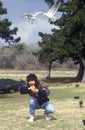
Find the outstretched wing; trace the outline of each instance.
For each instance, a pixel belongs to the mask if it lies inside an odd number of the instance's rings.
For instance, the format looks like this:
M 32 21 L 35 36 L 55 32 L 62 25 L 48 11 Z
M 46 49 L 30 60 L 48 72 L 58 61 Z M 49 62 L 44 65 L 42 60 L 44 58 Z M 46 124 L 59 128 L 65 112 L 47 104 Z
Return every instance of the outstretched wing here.
M 57 0 L 59 1 L 55 1 L 51 8 L 49 9 L 48 13 L 53 16 L 59 8 L 61 4 L 61 0 Z
M 28 18 L 32 17 L 32 14 L 25 14 L 20 17 L 21 19 L 22 17 L 25 18 L 23 17 Z
M 36 12 L 33 16 L 35 17 L 40 14 L 44 12 L 40 11 L 38 12 Z

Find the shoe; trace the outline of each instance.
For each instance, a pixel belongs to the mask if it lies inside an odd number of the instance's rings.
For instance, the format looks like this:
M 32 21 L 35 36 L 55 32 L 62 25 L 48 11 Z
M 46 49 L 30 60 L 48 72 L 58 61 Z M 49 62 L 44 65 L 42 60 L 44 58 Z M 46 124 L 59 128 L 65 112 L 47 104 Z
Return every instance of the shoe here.
M 47 121 L 48 119 L 48 121 L 52 119 L 49 115 L 50 114 L 46 114 L 44 111 L 44 115 L 46 119 Z
M 28 120 L 28 122 L 33 122 L 34 120 L 34 116 L 32 114 Z

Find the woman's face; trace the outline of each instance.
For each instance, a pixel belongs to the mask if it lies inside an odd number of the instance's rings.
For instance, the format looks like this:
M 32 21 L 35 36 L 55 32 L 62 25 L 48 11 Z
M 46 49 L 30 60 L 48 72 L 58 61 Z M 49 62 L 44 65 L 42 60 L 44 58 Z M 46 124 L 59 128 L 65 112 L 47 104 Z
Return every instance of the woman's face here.
M 30 86 L 31 86 L 35 85 L 35 81 L 33 80 L 30 81 L 26 83 Z

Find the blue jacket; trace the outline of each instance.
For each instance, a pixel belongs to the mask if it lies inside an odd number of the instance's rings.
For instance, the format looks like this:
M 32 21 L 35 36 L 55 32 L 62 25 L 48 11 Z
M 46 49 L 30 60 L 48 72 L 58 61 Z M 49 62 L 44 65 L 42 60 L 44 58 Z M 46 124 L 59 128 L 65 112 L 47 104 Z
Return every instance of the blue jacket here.
M 22 86 L 19 88 L 20 93 L 23 94 L 28 94 L 32 97 L 36 98 L 39 104 L 40 105 L 41 105 L 46 102 L 50 100 L 49 99 L 48 96 L 50 92 L 48 88 L 46 86 L 42 86 L 42 83 L 39 88 L 39 92 L 36 94 L 32 92 L 30 91 L 32 90 L 28 90 L 28 88 L 26 84 Z

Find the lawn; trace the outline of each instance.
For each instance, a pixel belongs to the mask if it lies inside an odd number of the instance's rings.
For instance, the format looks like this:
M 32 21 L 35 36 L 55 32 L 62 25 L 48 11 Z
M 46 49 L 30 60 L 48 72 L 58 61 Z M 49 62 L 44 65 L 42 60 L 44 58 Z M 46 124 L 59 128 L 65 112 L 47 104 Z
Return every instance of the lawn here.
M 49 86 L 50 92 L 51 90 L 50 97 L 49 95 L 50 100 L 55 107 L 56 111 L 52 115 L 52 120 L 50 121 L 46 121 L 43 116 L 43 110 L 37 110 L 36 113 L 36 118 L 34 122 L 32 123 L 28 123 L 29 113 L 28 105 L 29 97 L 28 95 L 21 95 L 18 91 L 17 93 L 3 94 L 0 95 L 0 130 L 50 130 L 48 129 L 55 130 L 85 130 L 85 126 L 83 125 L 82 120 L 85 119 L 85 103 L 84 103 L 82 108 L 80 108 L 79 103 L 80 100 L 84 100 L 82 101 L 85 102 L 85 84 L 83 83 L 77 83 L 72 81 L 72 77 L 70 77 L 75 75 L 69 75 L 69 80 L 67 77 L 63 78 L 64 77 L 57 75 L 60 77 L 55 78 L 55 76 L 49 81 L 47 82 Z M 79 96 L 79 99 L 74 99 L 75 96 Z M 19 74 L 18 76 L 26 77 L 25 76 L 24 74 L 23 76 Z M 40 79 L 43 75 L 38 75 Z M 76 84 L 79 84 L 79 87 L 76 87 Z M 3 75 L 0 76 L 3 77 Z M 14 74 L 13 76 L 15 76 Z

